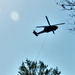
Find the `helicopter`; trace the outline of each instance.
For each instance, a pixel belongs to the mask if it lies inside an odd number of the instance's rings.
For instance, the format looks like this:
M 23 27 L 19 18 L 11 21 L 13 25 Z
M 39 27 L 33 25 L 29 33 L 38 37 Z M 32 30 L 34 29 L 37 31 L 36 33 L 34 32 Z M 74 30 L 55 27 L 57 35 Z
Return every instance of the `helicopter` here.
M 55 34 L 54 30 L 55 32 L 58 28 L 57 24 L 58 25 L 61 25 L 66 23 L 62 23 L 51 25 L 47 16 L 45 16 L 45 17 L 47 21 L 49 26 L 38 26 L 35 28 L 44 28 L 42 31 L 38 32 L 37 32 L 34 30 L 33 29 L 33 34 L 37 36 L 42 33 L 54 32 L 52 33 Z

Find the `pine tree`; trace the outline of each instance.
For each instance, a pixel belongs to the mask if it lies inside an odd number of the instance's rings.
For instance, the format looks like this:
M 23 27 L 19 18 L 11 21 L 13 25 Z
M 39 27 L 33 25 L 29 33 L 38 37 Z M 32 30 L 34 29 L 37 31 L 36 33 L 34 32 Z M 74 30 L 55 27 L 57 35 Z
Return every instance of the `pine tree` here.
M 41 61 L 40 60 L 38 64 L 36 60 L 36 63 L 35 61 L 31 61 L 27 59 L 26 60 L 25 62 L 22 62 L 21 66 L 19 68 L 18 75 L 60 75 L 61 74 L 60 70 L 59 72 L 57 67 L 53 69 L 53 68 L 48 69 L 48 65 L 46 65 Z

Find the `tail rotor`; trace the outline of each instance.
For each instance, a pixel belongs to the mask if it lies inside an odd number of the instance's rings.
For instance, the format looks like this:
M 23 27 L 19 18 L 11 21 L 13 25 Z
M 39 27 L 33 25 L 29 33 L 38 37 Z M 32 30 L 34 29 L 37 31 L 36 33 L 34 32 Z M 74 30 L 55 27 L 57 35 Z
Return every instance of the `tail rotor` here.
M 37 36 L 38 36 L 38 34 L 34 29 L 33 34 Z

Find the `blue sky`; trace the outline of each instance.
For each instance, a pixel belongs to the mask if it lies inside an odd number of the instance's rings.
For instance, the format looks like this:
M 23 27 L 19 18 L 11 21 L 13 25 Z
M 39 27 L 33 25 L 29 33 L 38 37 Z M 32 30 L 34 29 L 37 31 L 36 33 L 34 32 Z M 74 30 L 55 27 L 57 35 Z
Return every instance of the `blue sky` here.
M 74 43 L 75 37 L 75 32 L 71 32 L 67 30 L 67 26 L 66 19 L 69 18 L 68 15 L 68 11 L 61 11 L 61 7 L 57 5 L 56 4 L 55 0 L 15 0 L 1 0 L 0 3 L 0 75 L 17 75 L 18 73 L 18 69 L 21 64 L 22 61 L 25 61 L 26 58 L 29 58 L 31 60 L 37 60 L 37 61 L 41 60 L 45 62 L 45 64 L 49 65 L 51 67 L 55 68 L 57 66 L 62 73 L 61 75 L 68 75 L 75 74 L 75 70 L 74 72 L 75 66 L 75 59 L 74 61 L 75 53 L 75 41 Z M 36 26 L 41 25 L 47 25 L 47 23 L 45 17 L 47 15 L 49 19 L 51 24 L 62 23 L 60 22 L 65 22 L 66 24 L 62 26 L 59 26 L 58 30 L 54 32 L 56 33 L 55 35 L 52 33 L 51 32 L 47 34 L 42 34 L 37 37 L 32 33 Z M 13 16 L 14 18 L 10 17 Z M 15 12 L 14 14 L 12 13 Z M 36 30 L 38 30 L 37 28 Z

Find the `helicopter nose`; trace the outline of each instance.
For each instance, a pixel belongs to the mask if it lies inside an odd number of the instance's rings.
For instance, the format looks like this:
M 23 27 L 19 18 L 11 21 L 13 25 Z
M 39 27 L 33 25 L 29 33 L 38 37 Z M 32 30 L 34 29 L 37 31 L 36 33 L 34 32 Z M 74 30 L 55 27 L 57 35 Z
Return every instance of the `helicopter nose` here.
M 58 29 L 58 27 L 55 28 Z

